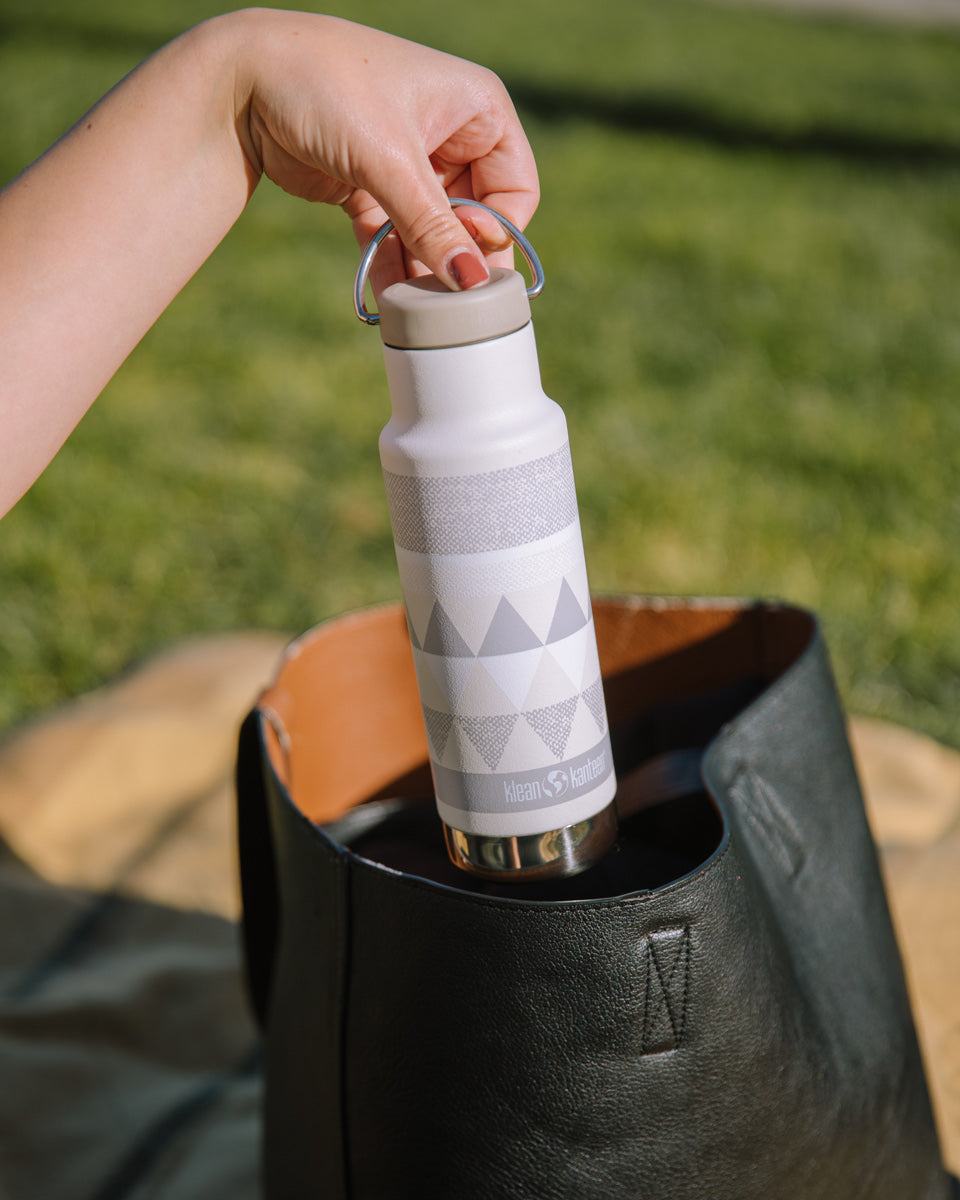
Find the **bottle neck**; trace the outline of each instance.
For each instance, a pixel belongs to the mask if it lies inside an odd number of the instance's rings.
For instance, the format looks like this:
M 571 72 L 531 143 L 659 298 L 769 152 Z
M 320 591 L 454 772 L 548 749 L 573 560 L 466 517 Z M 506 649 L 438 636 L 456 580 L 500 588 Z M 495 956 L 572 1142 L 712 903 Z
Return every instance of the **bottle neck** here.
M 543 393 L 532 322 L 519 330 L 499 338 L 463 346 L 429 349 L 400 349 L 384 346 L 384 358 L 392 406 L 392 425 L 398 429 L 410 427 L 423 420 L 489 421 L 516 415 L 518 407 L 525 410 L 552 404 Z

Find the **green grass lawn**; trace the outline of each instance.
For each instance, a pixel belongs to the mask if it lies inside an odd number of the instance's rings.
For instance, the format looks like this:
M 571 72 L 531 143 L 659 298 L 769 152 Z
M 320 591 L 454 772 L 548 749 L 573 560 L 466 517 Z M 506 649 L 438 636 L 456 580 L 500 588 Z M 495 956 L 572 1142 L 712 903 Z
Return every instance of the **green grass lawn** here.
M 849 708 L 901 721 L 960 746 L 960 159 L 960 36 L 673 0 L 441 4 L 436 0 L 361 0 L 331 10 L 488 63 L 511 85 L 539 158 L 544 200 L 529 230 L 547 269 L 547 288 L 533 308 L 546 390 L 568 411 L 592 584 L 598 590 L 778 596 L 819 609 Z M 375 440 L 389 413 L 377 334 L 356 322 L 349 297 L 358 253 L 344 217 L 291 199 L 265 183 L 233 233 L 139 347 L 39 484 L 0 526 L 0 728 L 92 686 L 173 638 L 200 631 L 258 627 L 297 631 L 330 614 L 399 593 Z M 0 180 L 11 177 L 143 55 L 181 28 L 216 10 L 187 0 L 157 0 L 142 11 L 115 0 L 87 4 L 0 2 Z

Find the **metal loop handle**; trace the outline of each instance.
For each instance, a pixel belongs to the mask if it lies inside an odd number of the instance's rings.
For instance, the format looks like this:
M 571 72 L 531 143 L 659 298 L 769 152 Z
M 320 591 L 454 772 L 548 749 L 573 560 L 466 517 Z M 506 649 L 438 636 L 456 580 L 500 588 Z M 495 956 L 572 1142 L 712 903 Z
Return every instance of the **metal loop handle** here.
M 479 208 L 491 214 L 511 236 L 520 249 L 533 277 L 533 282 L 526 290 L 527 297 L 534 298 L 541 293 L 545 281 L 542 265 L 531 243 L 516 225 L 500 213 L 479 201 L 466 198 L 452 197 L 449 202 L 453 208 L 464 206 Z M 364 293 L 373 260 L 381 244 L 394 227 L 392 221 L 387 220 L 379 229 L 368 244 L 360 260 L 354 286 L 354 306 L 357 317 L 368 325 L 378 325 L 380 321 L 379 313 L 369 313 L 364 304 Z

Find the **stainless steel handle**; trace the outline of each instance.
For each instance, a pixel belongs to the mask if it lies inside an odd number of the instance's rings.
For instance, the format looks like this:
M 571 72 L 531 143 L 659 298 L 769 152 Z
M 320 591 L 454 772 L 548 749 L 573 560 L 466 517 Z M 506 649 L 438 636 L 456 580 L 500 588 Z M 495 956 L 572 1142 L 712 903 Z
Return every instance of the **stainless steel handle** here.
M 450 202 L 452 208 L 464 206 L 480 208 L 494 216 L 518 245 L 530 270 L 534 282 L 526 289 L 528 297 L 533 298 L 541 293 L 545 280 L 542 265 L 532 245 L 521 230 L 505 216 L 481 202 L 467 198 L 453 197 Z M 379 314 L 369 312 L 364 305 L 364 292 L 373 260 L 381 244 L 394 227 L 392 221 L 387 221 L 378 230 L 365 249 L 360 261 L 354 285 L 354 306 L 357 317 L 368 325 L 378 325 L 380 320 Z

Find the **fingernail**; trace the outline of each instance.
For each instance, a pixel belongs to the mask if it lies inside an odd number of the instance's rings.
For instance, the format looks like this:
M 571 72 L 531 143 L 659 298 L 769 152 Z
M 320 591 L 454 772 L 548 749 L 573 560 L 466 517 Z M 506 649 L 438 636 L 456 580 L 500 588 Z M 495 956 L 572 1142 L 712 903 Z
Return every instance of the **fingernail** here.
M 484 264 L 468 251 L 461 251 L 452 258 L 449 265 L 450 272 L 460 288 L 465 290 L 488 281 L 489 273 Z

